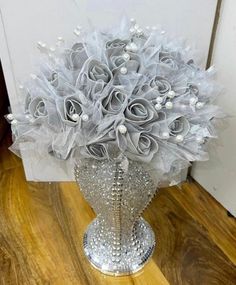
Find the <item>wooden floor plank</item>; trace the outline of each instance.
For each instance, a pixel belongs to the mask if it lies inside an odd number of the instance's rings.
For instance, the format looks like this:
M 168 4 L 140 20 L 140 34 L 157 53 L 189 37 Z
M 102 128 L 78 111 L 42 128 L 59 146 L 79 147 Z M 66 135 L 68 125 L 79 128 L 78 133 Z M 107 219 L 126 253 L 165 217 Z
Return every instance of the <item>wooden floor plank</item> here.
M 181 205 L 192 217 L 195 220 L 199 223 L 204 226 L 212 240 L 216 243 L 234 264 L 236 264 L 236 252 L 235 248 L 236 242 L 236 222 L 235 218 L 231 217 L 231 218 L 227 215 L 227 211 L 207 192 L 198 184 L 195 182 L 191 182 L 182 184 L 180 191 L 172 191 L 172 189 L 168 190 Z

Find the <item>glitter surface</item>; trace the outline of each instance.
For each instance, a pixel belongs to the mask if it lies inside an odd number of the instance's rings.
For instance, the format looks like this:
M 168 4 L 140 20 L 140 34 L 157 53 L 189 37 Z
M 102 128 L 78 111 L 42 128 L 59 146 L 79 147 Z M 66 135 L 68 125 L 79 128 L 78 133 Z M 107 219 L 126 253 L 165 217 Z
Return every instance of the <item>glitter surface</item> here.
M 77 181 L 84 196 L 96 212 L 97 216 L 95 220 L 90 224 L 84 236 L 84 249 L 85 253 L 92 265 L 105 274 L 116 275 L 126 275 L 136 272 L 142 268 L 152 255 L 155 245 L 155 239 L 153 231 L 146 221 L 140 217 L 143 211 L 156 193 L 156 187 L 141 163 L 133 161 L 130 161 L 127 173 L 122 169 L 120 163 L 106 160 L 100 161 L 90 159 L 86 159 L 75 165 L 75 176 Z

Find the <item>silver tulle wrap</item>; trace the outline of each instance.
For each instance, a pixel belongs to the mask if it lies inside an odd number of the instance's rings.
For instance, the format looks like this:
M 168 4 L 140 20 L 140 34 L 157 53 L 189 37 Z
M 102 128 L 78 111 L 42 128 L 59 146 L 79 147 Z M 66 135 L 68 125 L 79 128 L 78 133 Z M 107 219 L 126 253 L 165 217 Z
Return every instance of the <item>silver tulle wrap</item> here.
M 42 53 L 42 58 L 36 73 L 31 79 L 25 83 L 22 93 L 22 105 L 25 111 L 14 115 L 12 126 L 14 142 L 10 149 L 19 155 L 21 142 L 34 142 L 45 148 L 45 152 L 65 161 L 72 156 L 77 148 L 81 157 L 90 158 L 100 161 L 104 160 L 121 161 L 129 169 L 129 160 L 145 163 L 148 171 L 156 171 L 156 183 L 170 180 L 177 175 L 193 161 L 208 159 L 205 142 L 210 138 L 216 137 L 213 125 L 213 119 L 221 115 L 219 108 L 212 103 L 221 89 L 214 81 L 214 69 L 203 70 L 196 66 L 192 58 L 193 53 L 178 41 L 169 38 L 159 30 L 151 31 L 144 31 L 124 18 L 117 27 L 102 31 L 91 28 L 87 31 L 80 31 L 74 43 L 69 45 L 64 41 L 60 41 L 54 49 L 49 49 L 43 45 L 39 46 Z

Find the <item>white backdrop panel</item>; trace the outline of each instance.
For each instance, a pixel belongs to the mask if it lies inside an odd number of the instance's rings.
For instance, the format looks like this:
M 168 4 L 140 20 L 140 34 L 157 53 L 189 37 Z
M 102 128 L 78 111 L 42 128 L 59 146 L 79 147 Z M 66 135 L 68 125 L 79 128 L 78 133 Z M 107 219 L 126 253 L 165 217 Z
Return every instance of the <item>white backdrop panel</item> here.
M 201 162 L 194 164 L 192 173 L 193 177 L 219 201 L 236 217 L 236 189 L 235 185 L 236 173 L 236 104 L 236 83 L 235 79 L 236 73 L 236 56 L 235 52 L 236 46 L 236 4 L 235 0 L 230 0 L 228 1 L 223 1 L 218 31 L 215 44 L 213 56 L 213 63 L 218 69 L 218 81 L 225 86 L 225 93 L 218 98 L 218 103 L 229 116 L 226 121 L 221 127 L 219 131 L 219 139 L 210 150 L 210 160 L 206 162 Z

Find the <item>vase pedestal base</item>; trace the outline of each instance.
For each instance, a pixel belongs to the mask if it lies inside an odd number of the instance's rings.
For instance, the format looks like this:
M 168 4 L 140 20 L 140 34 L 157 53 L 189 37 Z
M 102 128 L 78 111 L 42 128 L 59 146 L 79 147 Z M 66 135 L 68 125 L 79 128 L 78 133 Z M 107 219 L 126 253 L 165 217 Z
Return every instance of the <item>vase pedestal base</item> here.
M 85 254 L 92 265 L 101 272 L 108 275 L 119 276 L 132 274 L 140 270 L 149 260 L 155 248 L 155 236 L 150 226 L 144 219 L 140 218 L 135 224 L 132 235 L 123 237 L 121 232 L 118 239 L 114 234 L 103 229 L 102 224 L 97 217 L 89 226 L 84 236 L 84 240 L 83 242 Z

